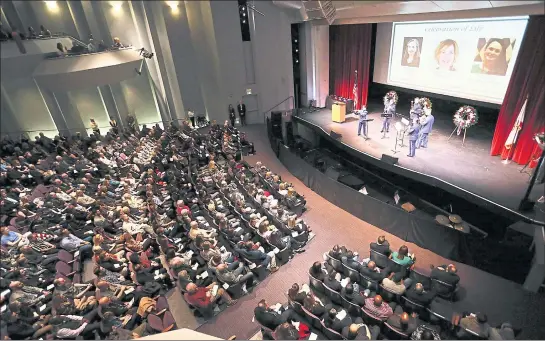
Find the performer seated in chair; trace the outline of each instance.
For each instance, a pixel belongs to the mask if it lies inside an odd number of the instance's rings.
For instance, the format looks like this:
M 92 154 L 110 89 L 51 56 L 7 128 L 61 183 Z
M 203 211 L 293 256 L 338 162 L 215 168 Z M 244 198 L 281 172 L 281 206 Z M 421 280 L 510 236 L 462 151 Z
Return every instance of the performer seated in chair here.
M 357 111 L 356 112 L 359 117 L 358 128 L 358 134 L 356 135 L 360 136 L 362 133 L 362 129 L 363 131 L 363 135 L 365 139 L 368 139 L 368 121 L 367 123 L 368 112 L 365 106 L 362 106 L 362 109 Z
M 381 133 L 384 132 L 388 133 L 389 131 L 390 123 L 391 119 L 395 116 L 396 110 L 396 106 L 393 98 L 387 102 L 385 103 L 384 114 L 385 114 L 389 115 L 387 117 L 383 117 L 383 121 Z

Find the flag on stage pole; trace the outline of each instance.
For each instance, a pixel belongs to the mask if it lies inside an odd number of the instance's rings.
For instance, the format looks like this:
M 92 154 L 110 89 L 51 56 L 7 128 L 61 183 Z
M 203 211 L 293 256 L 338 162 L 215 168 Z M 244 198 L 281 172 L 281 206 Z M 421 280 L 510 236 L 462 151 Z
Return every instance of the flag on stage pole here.
M 528 99 L 526 99 L 521 109 L 509 135 L 504 145 L 507 150 L 511 149 L 516 142 L 520 131 L 522 128 L 522 126 L 525 114 L 525 111 Z
M 355 76 L 353 89 L 354 103 L 354 110 L 357 110 L 358 108 L 358 90 L 357 83 L 358 77 L 357 70 L 355 70 Z

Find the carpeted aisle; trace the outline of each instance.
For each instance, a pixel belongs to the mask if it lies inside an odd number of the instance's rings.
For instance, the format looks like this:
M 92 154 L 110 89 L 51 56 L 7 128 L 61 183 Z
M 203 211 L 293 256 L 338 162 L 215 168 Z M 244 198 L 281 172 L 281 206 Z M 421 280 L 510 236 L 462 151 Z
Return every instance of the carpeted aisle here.
M 238 304 L 229 308 L 199 328 L 198 331 L 225 339 L 235 334 L 238 339 L 248 339 L 254 335 L 259 327 L 257 323 L 252 321 L 254 309 L 259 301 L 264 298 L 270 303 L 287 302 L 287 290 L 294 282 L 308 283 L 308 269 L 313 261 L 322 260 L 322 255 L 334 244 L 343 244 L 364 256 L 368 255 L 370 242 L 374 242 L 379 235 L 385 234 L 394 249 L 402 245 L 403 241 L 353 216 L 314 193 L 288 172 L 271 150 L 264 125 L 256 125 L 243 128 L 249 140 L 254 142 L 257 154 L 244 159 L 251 164 L 260 161 L 274 172 L 280 174 L 284 180 L 293 183 L 297 191 L 306 197 L 308 210 L 302 217 L 310 225 L 316 235 L 306 248 L 306 252 L 298 255 L 291 261 L 259 285 L 251 294 L 240 299 Z M 463 290 L 462 299 L 454 304 L 458 311 L 485 312 L 493 325 L 507 320 L 524 329 L 520 338 L 536 339 L 545 338 L 545 296 L 526 292 L 520 285 L 463 264 L 457 264 Z M 439 265 L 451 262 L 413 244 L 407 244 L 410 251 L 415 253 L 418 259 L 418 267 L 428 269 L 430 264 Z

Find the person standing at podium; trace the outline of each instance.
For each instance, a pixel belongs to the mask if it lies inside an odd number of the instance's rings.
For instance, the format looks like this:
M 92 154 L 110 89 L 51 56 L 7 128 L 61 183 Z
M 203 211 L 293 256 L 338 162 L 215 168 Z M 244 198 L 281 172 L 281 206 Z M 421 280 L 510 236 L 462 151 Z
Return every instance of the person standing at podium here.
M 362 129 L 363 131 L 363 135 L 365 139 L 368 139 L 368 131 L 367 120 L 368 112 L 365 106 L 362 106 L 362 109 L 357 111 L 356 112 L 359 117 L 358 128 L 358 135 L 359 137 L 362 133 Z
M 391 119 L 395 116 L 396 110 L 396 106 L 393 98 L 388 100 L 385 104 L 384 113 L 386 116 L 383 117 L 383 121 L 381 133 L 385 132 L 388 133 L 389 131 L 390 123 Z

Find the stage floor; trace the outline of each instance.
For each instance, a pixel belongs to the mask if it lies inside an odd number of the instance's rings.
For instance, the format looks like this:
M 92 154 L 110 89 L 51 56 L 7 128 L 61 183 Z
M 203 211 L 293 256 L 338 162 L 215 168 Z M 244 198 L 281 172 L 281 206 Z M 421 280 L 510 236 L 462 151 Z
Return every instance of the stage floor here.
M 380 159 L 383 153 L 399 158 L 398 166 L 437 178 L 509 209 L 515 211 L 528 186 L 530 177 L 530 170 L 526 173 L 520 173 L 521 166 L 512 162 L 504 165 L 500 157 L 489 156 L 489 152 L 492 138 L 492 133 L 476 126 L 468 129 L 464 147 L 462 144 L 462 136 L 453 135 L 449 142 L 448 138 L 454 128 L 451 116 L 434 112 L 435 121 L 432 132 L 429 137 L 428 148 L 417 149 L 415 158 L 408 157 L 408 137 L 404 139 L 405 147 L 397 147 L 398 151 L 394 156 L 393 150 L 396 138 L 396 132 L 393 119 L 390 129 L 389 138 L 382 138 L 381 128 L 382 120 L 380 116 L 383 107 L 368 105 L 369 113 L 368 117 L 375 120 L 369 123 L 368 131 L 370 139 L 366 140 L 357 135 L 358 120 L 356 115 L 350 113 L 344 123 L 336 123 L 331 121 L 331 109 L 321 109 L 315 112 L 302 114 L 299 118 L 322 129 L 328 134 L 332 130 L 342 135 L 339 141 L 361 152 L 376 158 Z M 544 204 L 536 204 L 534 211 L 522 213 L 528 217 L 541 222 L 545 221 Z M 544 192 L 545 186 L 542 184 L 534 186 L 530 199 L 536 201 Z

